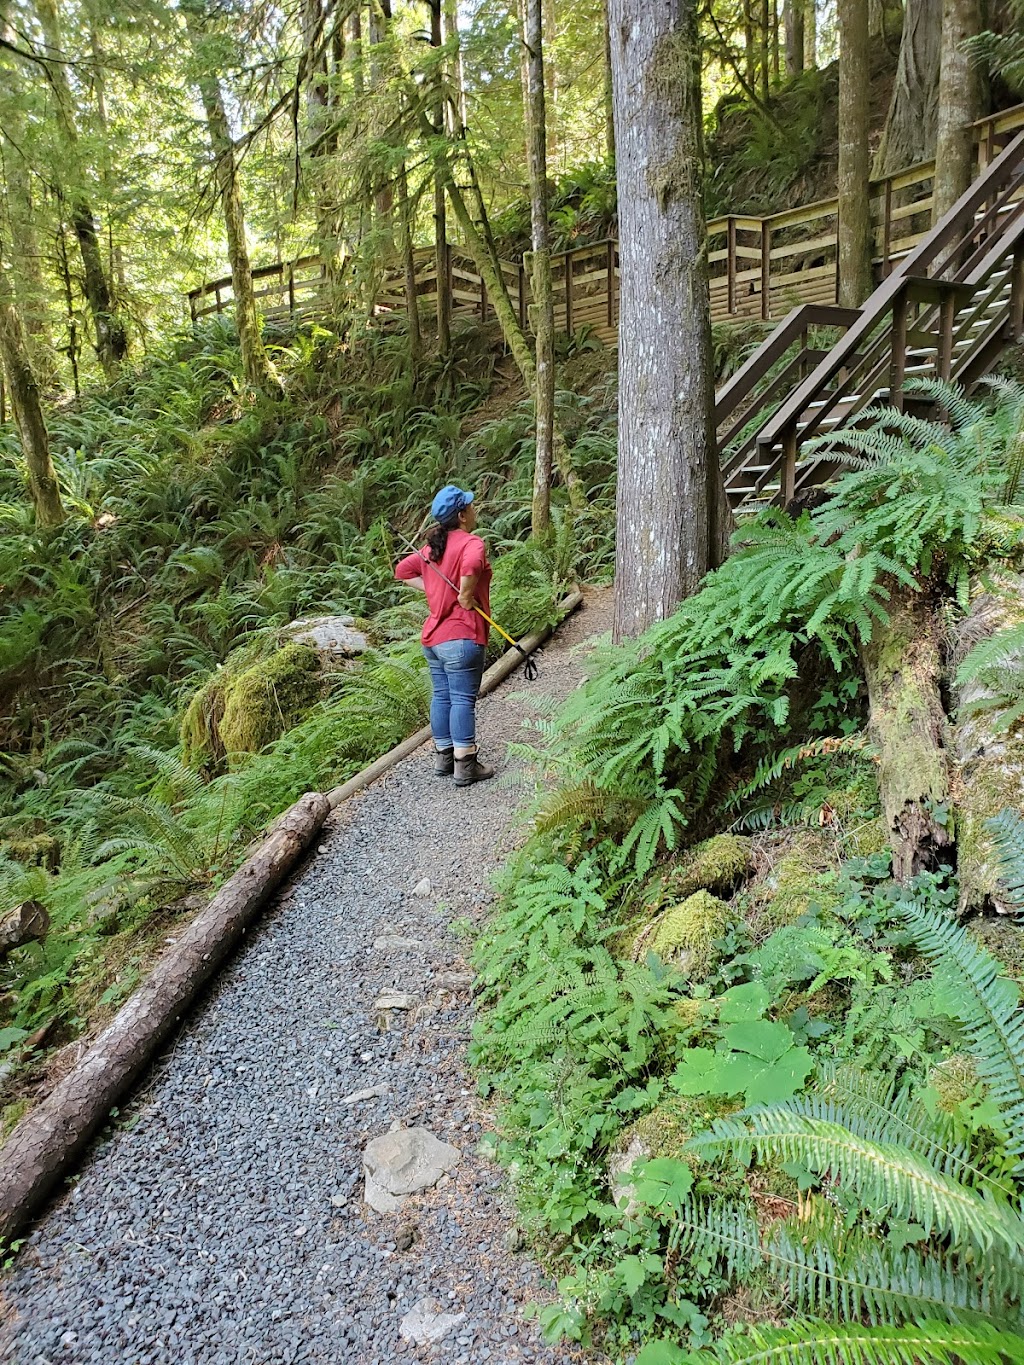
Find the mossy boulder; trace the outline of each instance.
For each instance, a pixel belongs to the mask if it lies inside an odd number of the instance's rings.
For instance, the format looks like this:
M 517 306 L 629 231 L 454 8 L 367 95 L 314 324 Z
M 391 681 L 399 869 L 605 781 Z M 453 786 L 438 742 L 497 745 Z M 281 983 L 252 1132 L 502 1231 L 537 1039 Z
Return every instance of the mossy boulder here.
M 736 1110 L 736 1103 L 727 1100 L 704 1096 L 687 1097 L 675 1096 L 664 1102 L 623 1130 L 613 1146 L 607 1162 L 607 1178 L 612 1199 L 627 1218 L 633 1216 L 637 1210 L 628 1173 L 637 1162 L 667 1157 L 684 1160 L 697 1175 L 704 1164 L 691 1153 L 684 1152 L 685 1143 L 693 1136 L 708 1129 L 716 1119 Z
M 841 899 L 836 888 L 838 852 L 834 836 L 802 831 L 790 840 L 785 850 L 753 890 L 750 901 L 752 925 L 756 938 L 762 941 L 776 930 L 796 922 L 813 909 L 826 913 L 837 909 Z
M 966 1053 L 956 1053 L 932 1068 L 928 1074 L 928 1083 L 937 1096 L 937 1107 L 941 1113 L 953 1114 L 962 1103 L 978 1095 L 979 1077 L 974 1059 Z
M 842 850 L 846 857 L 866 858 L 889 851 L 889 834 L 884 818 L 880 815 L 875 817 L 857 822 L 845 829 L 842 838 Z
M 305 644 L 291 643 L 269 654 L 261 655 L 248 646 L 235 653 L 191 699 L 181 721 L 181 737 L 187 762 L 211 763 L 257 752 L 296 725 L 321 696 L 322 662 L 317 650 Z
M 705 890 L 699 890 L 683 901 L 665 910 L 636 934 L 631 945 L 631 956 L 639 962 L 651 951 L 665 962 L 674 965 L 693 979 L 699 979 L 706 975 L 715 958 L 715 944 L 738 922 L 739 914 L 733 907 Z
M 670 904 L 678 904 L 701 889 L 724 897 L 730 895 L 749 874 L 752 866 L 752 840 L 747 837 L 729 834 L 720 834 L 699 843 L 659 871 L 645 890 L 645 903 L 649 912 L 655 912 Z
M 993 955 L 1001 965 L 1005 974 L 1024 987 L 1024 924 L 1001 917 L 996 919 L 985 918 L 974 921 L 970 926 L 970 932 L 973 938 Z

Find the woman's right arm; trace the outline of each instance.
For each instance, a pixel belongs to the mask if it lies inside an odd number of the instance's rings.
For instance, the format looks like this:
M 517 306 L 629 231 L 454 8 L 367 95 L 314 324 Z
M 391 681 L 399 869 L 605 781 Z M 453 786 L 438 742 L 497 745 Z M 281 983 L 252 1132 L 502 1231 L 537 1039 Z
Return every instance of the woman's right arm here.
M 406 582 L 412 587 L 421 591 L 425 591 L 423 579 L 423 559 L 418 553 L 414 553 L 401 560 L 395 568 L 395 576 L 398 580 Z

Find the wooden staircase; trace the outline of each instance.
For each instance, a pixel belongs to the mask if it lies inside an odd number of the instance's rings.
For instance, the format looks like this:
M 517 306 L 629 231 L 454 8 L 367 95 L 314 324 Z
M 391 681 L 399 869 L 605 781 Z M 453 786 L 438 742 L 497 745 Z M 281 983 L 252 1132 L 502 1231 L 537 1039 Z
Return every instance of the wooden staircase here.
M 867 408 L 886 404 L 902 410 L 915 401 L 911 380 L 929 378 L 953 381 L 970 390 L 991 369 L 1006 347 L 1024 336 L 1024 130 L 981 173 L 958 202 L 891 270 L 860 309 L 811 304 L 795 308 L 716 396 L 715 416 L 719 450 L 729 501 L 736 510 L 783 501 L 827 480 L 839 467 L 843 428 L 858 423 Z M 805 452 L 809 440 L 833 435 L 835 439 Z

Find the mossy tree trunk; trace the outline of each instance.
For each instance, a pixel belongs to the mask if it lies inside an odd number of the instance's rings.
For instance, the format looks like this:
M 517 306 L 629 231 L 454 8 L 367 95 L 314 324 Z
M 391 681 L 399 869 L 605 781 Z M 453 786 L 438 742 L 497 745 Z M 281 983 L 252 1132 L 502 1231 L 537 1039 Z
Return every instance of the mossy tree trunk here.
M 235 147 L 231 135 L 219 80 L 216 74 L 208 69 L 209 52 L 204 52 L 204 22 L 196 7 L 202 0 L 192 0 L 185 12 L 198 70 L 197 82 L 205 111 L 210 141 L 215 161 L 215 177 L 222 204 L 231 273 L 237 329 L 245 378 L 253 388 L 271 394 L 280 392 L 280 380 L 263 344 L 248 251 L 243 203 L 238 183 Z
M 527 156 L 530 186 L 532 250 L 531 273 L 533 299 L 531 313 L 535 347 L 535 374 L 534 397 L 536 432 L 531 524 L 534 536 L 544 536 L 550 525 L 550 495 L 552 478 L 555 382 L 554 353 L 554 315 L 548 210 L 542 0 L 519 0 L 523 47 L 522 73 L 527 140 Z
M 695 0 L 675 0 L 655 7 L 638 0 L 610 0 L 615 109 L 621 268 L 619 347 L 620 398 L 614 632 L 617 639 L 636 636 L 671 612 L 725 556 L 731 522 L 714 440 L 710 320 L 705 227 L 702 203 L 703 159 L 699 36 Z
M 945 742 L 946 721 L 939 690 L 941 665 L 935 616 L 923 594 L 895 593 L 890 608 L 890 620 L 886 626 L 877 625 L 870 643 L 863 650 L 862 659 L 869 695 L 869 731 L 879 753 L 879 786 L 892 849 L 894 877 L 904 882 L 921 871 L 952 861 L 949 760 Z
M 982 30 L 981 0 L 944 0 L 942 15 L 941 60 L 939 84 L 933 203 L 933 222 L 938 222 L 967 188 L 971 179 L 973 156 L 973 122 L 982 116 L 983 78 L 977 62 L 972 60 L 965 45 Z
M 35 508 L 37 523 L 42 528 L 51 528 L 63 522 L 65 514 L 50 453 L 47 427 L 40 400 L 39 390 L 29 354 L 28 341 L 2 260 L 0 260 L 0 355 L 28 470 L 30 495 Z
M 525 383 L 532 393 L 536 391 L 537 371 L 532 348 L 520 324 L 509 295 L 498 257 L 488 233 L 475 222 L 460 186 L 456 184 L 446 157 L 442 155 L 436 162 L 438 175 L 463 235 L 466 248 L 483 280 L 505 341 Z M 556 424 L 552 426 L 552 448 L 554 460 L 567 490 L 572 510 L 579 513 L 585 505 L 585 494 L 579 477 L 572 468 L 568 444 Z
M 961 912 L 988 910 L 1008 913 L 1019 908 L 1011 901 L 1001 880 L 995 844 L 985 822 L 1008 807 L 1018 811 L 1024 809 L 1024 739 L 1019 726 L 1006 727 L 998 692 L 984 676 L 956 686 L 955 672 L 970 650 L 999 631 L 1024 624 L 1024 575 L 1006 574 L 994 586 L 994 590 L 978 595 L 958 629 L 951 659 L 957 720 L 952 733 L 951 748 L 954 760 L 953 787 L 956 815 L 958 880 Z M 1024 674 L 1024 648 L 1018 648 L 999 661 L 1000 678 L 1019 680 Z
M 838 11 L 840 39 L 838 204 L 838 235 L 839 305 L 851 308 L 859 307 L 872 291 L 869 186 L 869 124 L 870 78 L 868 16 L 868 0 L 839 0 Z
M 934 155 L 936 138 L 940 60 L 942 0 L 907 0 L 897 67 L 884 133 L 875 159 L 874 176 L 879 177 L 894 173 Z
M 51 59 L 46 66 L 47 77 L 54 92 L 57 123 L 67 161 L 62 189 L 67 201 L 70 221 L 79 245 L 83 269 L 83 285 L 95 331 L 97 356 L 106 374 L 113 377 L 128 354 L 129 342 L 126 324 L 118 310 L 111 283 L 104 268 L 98 223 L 85 186 L 86 172 L 81 151 L 74 101 L 68 75 L 69 66 L 63 49 L 59 16 L 54 0 L 35 0 L 35 8 Z

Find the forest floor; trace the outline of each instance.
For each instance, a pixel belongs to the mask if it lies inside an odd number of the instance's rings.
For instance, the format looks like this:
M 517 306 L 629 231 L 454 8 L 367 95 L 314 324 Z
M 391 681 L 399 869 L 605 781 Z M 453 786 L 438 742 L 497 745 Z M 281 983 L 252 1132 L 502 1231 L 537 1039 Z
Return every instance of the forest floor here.
M 332 817 L 316 851 L 284 891 L 143 1087 L 94 1148 L 76 1184 L 30 1236 L 0 1292 L 0 1359 L 26 1365 L 102 1362 L 106 1365 L 291 1365 L 377 1365 L 384 1362 L 567 1362 L 573 1354 L 544 1345 L 522 1307 L 547 1292 L 537 1266 L 522 1253 L 501 1173 L 479 1150 L 492 1119 L 466 1071 L 466 1051 L 473 1015 L 465 933 L 490 910 L 490 877 L 520 838 L 517 785 L 502 778 L 462 791 L 434 778 L 426 747 Z M 518 674 L 480 707 L 481 752 L 499 759 L 549 698 L 564 698 L 583 674 L 577 646 L 610 628 L 610 592 L 598 589 L 549 644 L 532 688 Z M 396 1122 L 424 1126 L 463 1154 L 452 1174 L 393 1214 L 376 1214 L 363 1201 L 362 1152 Z M 440 1344 L 415 1346 L 399 1334 L 405 1314 L 426 1297 L 456 1320 Z M 373 1002 L 388 987 L 411 994 L 415 1005 L 382 1030 Z

